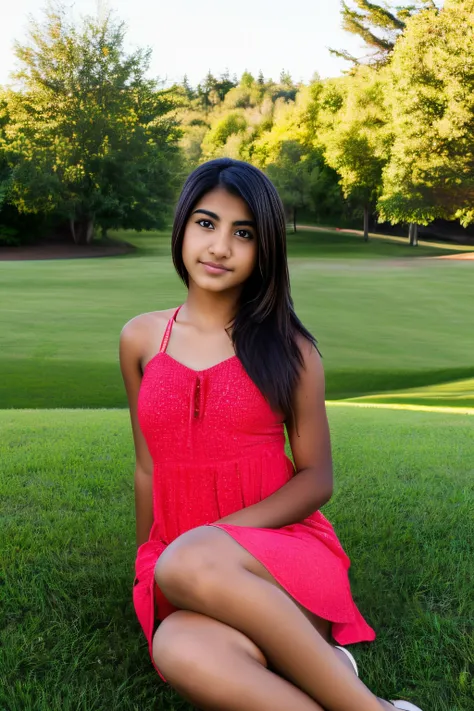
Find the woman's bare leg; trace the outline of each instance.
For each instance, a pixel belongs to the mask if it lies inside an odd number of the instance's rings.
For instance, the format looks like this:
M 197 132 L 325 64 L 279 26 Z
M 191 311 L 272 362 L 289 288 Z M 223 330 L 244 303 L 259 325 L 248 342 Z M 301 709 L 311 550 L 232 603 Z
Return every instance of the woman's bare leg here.
M 347 656 L 340 649 L 333 648 L 336 654 L 344 665 L 353 673 L 355 674 L 354 668 L 351 662 Z M 383 709 L 386 709 L 386 711 L 394 711 L 394 706 L 390 702 L 386 701 L 379 697 L 377 698 Z M 314 619 L 319 620 L 322 622 L 326 622 L 318 617 Z M 326 639 L 325 635 L 322 636 Z
M 182 696 L 203 711 L 325 711 L 320 705 L 298 688 L 268 669 L 265 657 L 252 641 L 238 631 L 216 620 L 194 612 L 178 611 L 166 618 L 157 629 L 153 641 L 153 654 L 155 663 L 172 687 Z
M 347 668 L 331 645 L 323 638 L 291 598 L 278 584 L 258 561 L 222 530 L 210 527 L 200 527 L 188 532 L 170 544 L 159 559 L 155 569 L 156 582 L 170 602 L 181 609 L 194 611 L 215 619 L 241 632 L 257 645 L 271 665 L 284 677 L 328 711 L 380 711 L 386 706 Z

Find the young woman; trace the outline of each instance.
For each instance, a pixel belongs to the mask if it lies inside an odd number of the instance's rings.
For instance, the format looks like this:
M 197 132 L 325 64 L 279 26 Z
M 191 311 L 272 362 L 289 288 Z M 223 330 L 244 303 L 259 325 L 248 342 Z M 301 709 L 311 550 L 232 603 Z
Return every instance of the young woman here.
M 295 314 L 289 286 L 284 213 L 275 188 L 261 171 L 241 161 L 219 159 L 203 164 L 188 177 L 178 203 L 172 235 L 173 264 L 187 288 L 186 302 L 174 309 L 141 314 L 125 324 L 120 337 L 120 363 L 129 403 L 136 458 L 135 483 L 138 551 L 133 592 L 135 611 L 148 641 L 153 666 L 162 678 L 198 708 L 220 711 L 379 711 L 383 709 L 418 709 L 408 702 L 379 700 L 359 679 L 354 658 L 341 645 L 373 640 L 376 636 L 353 602 L 347 573 L 350 563 L 330 523 L 319 510 L 331 497 L 333 484 L 330 438 L 326 416 L 323 366 L 314 339 Z M 284 453 L 286 427 L 295 465 Z

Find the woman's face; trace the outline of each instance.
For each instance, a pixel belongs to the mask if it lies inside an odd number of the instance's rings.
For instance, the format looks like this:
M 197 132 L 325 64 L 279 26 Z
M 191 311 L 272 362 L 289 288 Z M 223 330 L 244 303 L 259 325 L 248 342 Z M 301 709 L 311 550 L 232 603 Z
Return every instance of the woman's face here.
M 244 200 L 227 192 L 224 188 L 218 187 L 205 195 L 198 201 L 189 218 L 185 228 L 182 250 L 183 261 L 191 281 L 204 290 L 219 292 L 235 289 L 240 289 L 253 272 L 257 259 L 257 237 L 256 226 L 253 216 Z

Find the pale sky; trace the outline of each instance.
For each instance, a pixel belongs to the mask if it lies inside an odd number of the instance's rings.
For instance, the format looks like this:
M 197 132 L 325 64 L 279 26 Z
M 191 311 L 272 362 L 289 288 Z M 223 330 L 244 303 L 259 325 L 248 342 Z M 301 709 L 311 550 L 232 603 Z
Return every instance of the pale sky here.
M 341 31 L 340 0 L 164 0 L 70 0 L 69 4 L 75 17 L 87 14 L 97 15 L 98 3 L 105 4 L 127 25 L 127 48 L 149 47 L 153 50 L 150 73 L 169 84 L 182 79 L 185 73 L 193 86 L 203 79 L 209 69 L 217 76 L 227 69 L 238 77 L 246 70 L 257 76 L 260 68 L 266 78 L 278 79 L 282 70 L 289 71 L 294 81 L 308 82 L 315 71 L 323 78 L 340 75 L 349 63 L 330 55 L 328 47 L 346 49 L 357 56 L 363 56 L 362 42 L 354 36 Z M 45 3 L 40 0 L 14 0 L 8 3 L 8 11 L 3 11 L 0 26 L 0 84 L 8 84 L 10 72 L 14 69 L 13 41 L 24 39 L 29 15 L 40 20 Z

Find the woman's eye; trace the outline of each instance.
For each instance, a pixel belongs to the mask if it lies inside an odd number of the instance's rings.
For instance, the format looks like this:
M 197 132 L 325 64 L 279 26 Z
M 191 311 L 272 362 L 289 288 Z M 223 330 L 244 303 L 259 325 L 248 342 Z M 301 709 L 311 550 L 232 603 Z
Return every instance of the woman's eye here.
M 239 236 L 244 238 L 247 239 L 253 239 L 253 235 L 247 230 L 245 230 L 241 229 L 243 230 L 238 230 L 238 232 Z
M 201 219 L 203 220 L 199 220 L 198 223 L 200 225 L 207 228 L 209 226 L 213 227 L 212 226 L 212 224 L 209 220 Z

